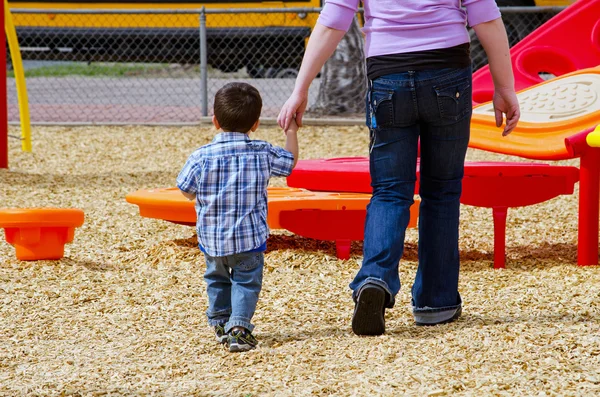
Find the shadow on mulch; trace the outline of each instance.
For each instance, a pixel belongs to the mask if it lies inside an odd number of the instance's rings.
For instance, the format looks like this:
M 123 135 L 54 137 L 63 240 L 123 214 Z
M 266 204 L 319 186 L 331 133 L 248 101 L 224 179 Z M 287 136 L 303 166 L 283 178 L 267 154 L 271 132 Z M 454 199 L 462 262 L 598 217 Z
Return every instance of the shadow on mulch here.
M 531 246 L 527 245 L 507 247 L 506 268 L 517 267 L 522 270 L 540 267 L 548 267 L 560 265 L 577 263 L 577 245 L 560 243 L 555 244 L 545 243 L 539 246 Z M 309 252 L 317 252 L 334 257 L 336 253 L 335 243 L 331 241 L 316 240 L 295 235 L 282 235 L 278 234 L 269 236 L 266 253 L 281 250 L 297 250 Z M 462 271 L 474 271 L 493 268 L 493 252 L 474 250 L 464 250 L 460 252 L 461 262 L 465 265 Z M 418 262 L 418 247 L 416 243 L 406 242 L 402 261 Z M 197 238 L 195 235 L 186 239 L 172 240 L 176 245 L 184 248 L 197 249 Z M 351 257 L 362 257 L 363 241 L 352 241 L 350 253 Z
M 61 258 L 61 263 L 65 265 L 74 266 L 78 266 L 83 267 L 91 271 L 99 272 L 120 270 L 119 267 L 109 263 L 105 263 L 95 262 L 87 260 L 78 260 L 67 257 Z
M 476 327 L 476 328 L 500 326 L 502 325 L 529 324 L 540 326 L 572 325 L 585 323 L 596 324 L 600 323 L 600 319 L 586 314 L 562 314 L 555 313 L 515 316 L 503 316 L 463 314 L 460 319 L 452 323 L 433 326 L 416 326 L 412 321 L 393 327 L 387 323 L 385 335 L 409 339 L 427 339 L 441 335 L 445 335 L 449 332 L 455 332 Z M 350 337 L 355 336 L 351 329 L 351 325 L 349 321 L 345 326 L 339 327 L 334 326 L 318 327 L 311 329 L 299 329 L 295 331 L 277 332 L 269 332 L 268 337 L 261 337 L 261 346 L 272 347 L 280 344 L 317 338 L 338 337 Z M 375 342 L 378 337 L 365 336 L 365 338 L 373 338 Z

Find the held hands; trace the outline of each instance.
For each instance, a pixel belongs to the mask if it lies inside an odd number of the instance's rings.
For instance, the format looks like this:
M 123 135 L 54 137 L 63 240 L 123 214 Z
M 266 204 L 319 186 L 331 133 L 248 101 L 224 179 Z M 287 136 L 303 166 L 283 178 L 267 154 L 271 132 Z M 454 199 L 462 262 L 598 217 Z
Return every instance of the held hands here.
M 505 136 L 509 135 L 514 129 L 516 127 L 520 117 L 520 111 L 518 99 L 515 90 L 510 88 L 495 89 L 493 100 L 493 104 L 495 112 L 496 126 L 501 127 L 504 121 L 504 115 L 506 115 L 506 123 L 502 135 Z
M 297 124 L 296 129 L 297 131 L 298 126 L 302 127 L 302 118 L 307 106 L 308 92 L 297 92 L 295 90 L 283 106 L 278 116 L 277 120 L 280 127 L 287 132 L 293 119 Z
M 284 130 L 284 132 L 286 136 L 290 134 L 296 134 L 299 128 L 299 127 L 295 119 L 293 118 L 292 118 L 287 129 Z

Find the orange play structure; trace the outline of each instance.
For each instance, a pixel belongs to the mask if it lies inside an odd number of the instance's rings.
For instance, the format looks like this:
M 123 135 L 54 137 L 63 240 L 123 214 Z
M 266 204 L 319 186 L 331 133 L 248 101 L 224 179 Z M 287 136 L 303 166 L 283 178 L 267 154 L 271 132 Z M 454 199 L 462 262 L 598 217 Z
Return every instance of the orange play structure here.
M 84 225 L 84 211 L 77 209 L 42 208 L 5 208 L 0 210 L 0 227 L 4 228 L 7 242 L 15 247 L 17 259 L 26 261 L 31 260 L 54 260 L 62 258 L 64 254 L 64 245 L 73 241 L 75 228 Z
M 541 83 L 518 93 L 522 113 L 519 125 L 509 136 L 503 137 L 495 124 L 493 114 L 493 105 L 489 103 L 475 107 L 473 114 L 470 147 L 493 152 L 519 156 L 530 159 L 545 160 L 556 160 L 580 158 L 579 224 L 578 229 L 578 265 L 598 265 L 599 229 L 600 175 L 600 148 L 598 144 L 597 132 L 592 132 L 600 122 L 600 66 L 575 72 Z
M 268 224 L 271 229 L 285 229 L 301 236 L 322 240 L 332 240 L 336 242 L 337 254 L 340 259 L 349 259 L 351 241 L 362 240 L 364 236 L 364 222 L 366 214 L 366 207 L 371 197 L 371 194 L 314 192 L 295 188 L 278 188 L 270 187 L 268 191 Z M 161 188 L 163 189 L 140 190 L 126 196 L 127 202 L 138 205 L 141 216 L 145 217 L 165 220 L 175 223 L 192 226 L 196 226 L 195 202 L 186 199 L 177 188 Z M 419 201 L 411 207 L 411 217 L 409 227 L 417 227 Z
M 471 127 L 470 147 L 493 152 L 509 154 L 531 159 L 550 160 L 559 160 L 573 158 L 565 144 L 565 139 L 600 124 L 600 67 L 581 70 L 547 81 L 519 92 L 518 96 L 522 113 L 518 126 L 508 137 L 502 137 L 495 125 L 493 105 L 489 103 L 480 105 L 474 109 Z

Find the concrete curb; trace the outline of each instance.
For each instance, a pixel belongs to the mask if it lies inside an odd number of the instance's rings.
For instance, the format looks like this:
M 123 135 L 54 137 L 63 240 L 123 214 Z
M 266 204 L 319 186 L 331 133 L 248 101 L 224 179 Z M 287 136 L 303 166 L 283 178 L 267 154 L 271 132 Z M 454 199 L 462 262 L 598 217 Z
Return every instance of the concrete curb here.
M 183 122 L 179 123 L 175 122 L 30 122 L 34 126 L 160 126 L 171 127 L 194 126 L 210 124 L 212 123 L 211 117 L 203 117 L 197 122 Z M 366 121 L 362 118 L 305 118 L 302 123 L 306 126 L 364 126 Z M 277 125 L 277 118 L 261 118 L 261 125 L 268 126 L 272 126 Z M 8 125 L 20 125 L 19 121 L 11 121 Z

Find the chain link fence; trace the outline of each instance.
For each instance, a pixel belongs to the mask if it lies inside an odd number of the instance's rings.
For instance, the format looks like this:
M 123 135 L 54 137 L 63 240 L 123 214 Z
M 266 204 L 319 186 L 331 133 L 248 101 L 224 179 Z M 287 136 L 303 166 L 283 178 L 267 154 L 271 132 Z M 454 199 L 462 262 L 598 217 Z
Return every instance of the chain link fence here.
M 81 123 L 189 123 L 199 121 L 202 116 L 211 115 L 214 95 L 219 88 L 230 81 L 245 81 L 257 87 L 263 96 L 263 117 L 274 117 L 291 92 L 311 29 L 318 17 L 319 9 L 143 10 L 81 10 L 12 10 L 25 67 L 32 122 Z M 504 8 L 503 15 L 512 46 L 558 12 L 560 8 Z M 9 121 L 18 121 L 19 116 L 14 78 L 9 67 Z M 480 44 L 472 38 L 472 55 L 474 68 L 479 68 L 487 62 Z M 320 77 L 311 85 L 309 103 L 314 103 L 319 93 Z

